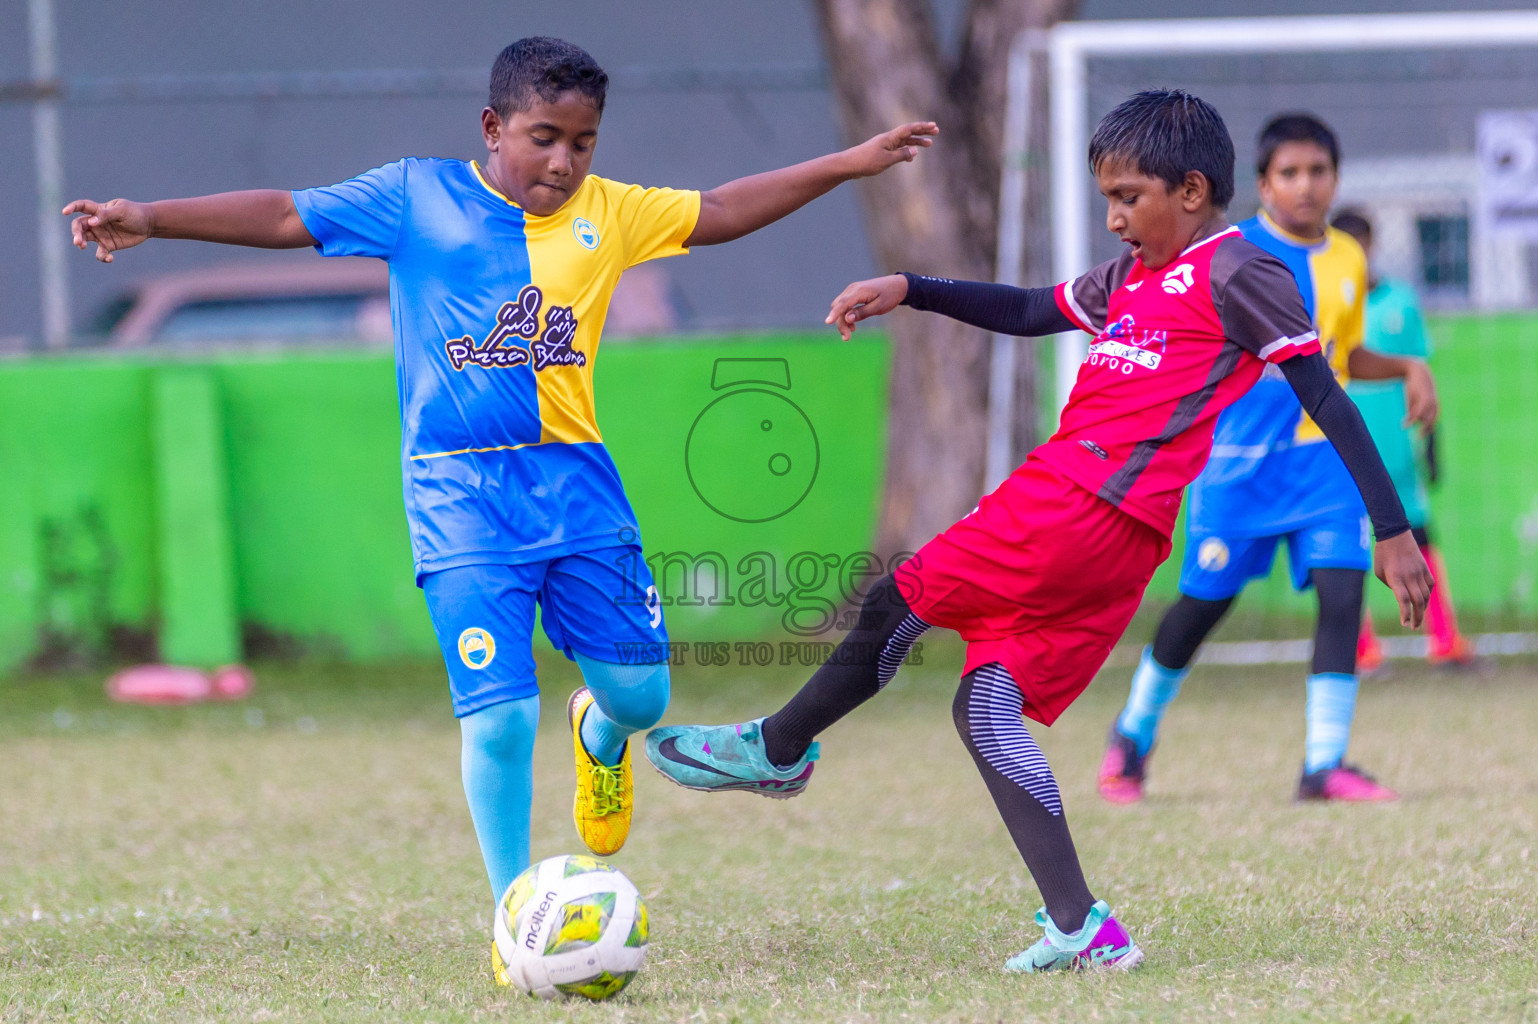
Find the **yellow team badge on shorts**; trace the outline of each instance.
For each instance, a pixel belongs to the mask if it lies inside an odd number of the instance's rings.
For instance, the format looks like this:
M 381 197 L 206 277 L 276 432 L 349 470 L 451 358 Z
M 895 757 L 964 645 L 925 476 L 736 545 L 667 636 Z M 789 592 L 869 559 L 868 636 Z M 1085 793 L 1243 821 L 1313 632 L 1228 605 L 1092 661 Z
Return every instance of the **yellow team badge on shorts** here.
M 1201 543 L 1198 549 L 1197 560 L 1198 566 L 1203 570 L 1213 572 L 1220 571 L 1227 567 L 1230 559 L 1230 552 L 1225 542 L 1218 538 L 1208 538 Z
M 464 630 L 458 638 L 458 649 L 460 657 L 465 666 L 473 670 L 480 670 L 489 666 L 494 659 L 496 651 L 495 641 L 490 633 L 480 627 L 471 627 Z

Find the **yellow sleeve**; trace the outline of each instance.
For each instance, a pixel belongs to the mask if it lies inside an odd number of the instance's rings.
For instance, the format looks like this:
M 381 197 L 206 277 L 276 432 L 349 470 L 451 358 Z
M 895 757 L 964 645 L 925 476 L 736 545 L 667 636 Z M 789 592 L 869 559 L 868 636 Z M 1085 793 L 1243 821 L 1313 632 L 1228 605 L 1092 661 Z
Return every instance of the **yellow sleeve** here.
M 693 190 L 679 190 L 667 188 L 648 188 L 600 179 L 607 194 L 611 213 L 621 237 L 627 268 L 650 260 L 688 253 L 684 244 L 697 224 L 700 208 L 700 192 Z
M 1365 312 L 1368 288 L 1368 266 L 1365 254 L 1353 237 L 1332 228 L 1335 243 L 1343 248 L 1343 276 L 1351 282 L 1350 294 L 1351 298 L 1342 320 L 1337 341 L 1337 373 L 1343 378 L 1347 377 L 1346 363 L 1351 352 L 1363 344 L 1365 335 Z

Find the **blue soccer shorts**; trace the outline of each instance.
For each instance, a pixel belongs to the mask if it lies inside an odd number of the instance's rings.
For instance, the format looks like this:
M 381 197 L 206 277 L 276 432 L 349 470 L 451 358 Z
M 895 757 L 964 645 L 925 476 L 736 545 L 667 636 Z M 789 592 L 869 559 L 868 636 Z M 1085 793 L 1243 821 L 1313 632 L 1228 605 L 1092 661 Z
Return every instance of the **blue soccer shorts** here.
M 421 583 L 449 675 L 454 712 L 458 718 L 497 703 L 538 694 L 532 643 L 536 604 L 540 609 L 542 627 L 554 646 L 571 658 L 577 652 L 591 659 L 615 663 L 644 664 L 667 660 L 667 638 L 658 593 L 638 546 L 623 545 L 519 565 L 481 564 L 446 569 L 423 576 Z
M 1236 596 L 1250 580 L 1269 576 L 1279 542 L 1285 539 L 1288 549 L 1290 572 L 1294 588 L 1300 592 L 1310 587 L 1310 571 L 1314 568 L 1372 569 L 1371 531 L 1367 516 L 1347 516 L 1326 519 L 1284 534 L 1260 537 L 1228 538 L 1212 533 L 1197 533 L 1188 529 L 1179 586 L 1180 593 L 1201 600 L 1223 600 Z

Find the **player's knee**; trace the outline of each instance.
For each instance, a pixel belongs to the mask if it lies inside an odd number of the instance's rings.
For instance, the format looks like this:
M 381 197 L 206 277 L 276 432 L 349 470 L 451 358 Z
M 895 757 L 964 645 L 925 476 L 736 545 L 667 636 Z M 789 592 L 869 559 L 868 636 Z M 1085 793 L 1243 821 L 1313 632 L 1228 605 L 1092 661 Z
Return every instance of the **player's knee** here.
M 599 709 L 610 720 L 633 731 L 649 728 L 661 719 L 667 708 L 670 698 L 670 672 L 667 662 L 645 665 L 622 665 L 598 661 L 579 656 L 578 662 Z
M 894 575 L 889 574 L 870 587 L 862 601 L 855 630 L 886 634 L 911 613 L 911 609 L 904 597 Z
M 1178 670 L 1187 667 L 1199 647 L 1231 606 L 1233 599 L 1206 600 L 1182 594 L 1163 616 L 1157 629 L 1152 647 L 1153 658 L 1159 665 L 1171 670 Z
M 607 702 L 608 706 L 603 708 L 606 715 L 622 726 L 637 730 L 649 728 L 657 723 L 663 716 L 670 701 L 670 673 L 666 663 L 653 666 L 644 683 L 609 694 Z
M 537 696 L 497 703 L 464 716 L 459 720 L 465 746 L 499 762 L 531 758 L 539 716 L 539 702 Z

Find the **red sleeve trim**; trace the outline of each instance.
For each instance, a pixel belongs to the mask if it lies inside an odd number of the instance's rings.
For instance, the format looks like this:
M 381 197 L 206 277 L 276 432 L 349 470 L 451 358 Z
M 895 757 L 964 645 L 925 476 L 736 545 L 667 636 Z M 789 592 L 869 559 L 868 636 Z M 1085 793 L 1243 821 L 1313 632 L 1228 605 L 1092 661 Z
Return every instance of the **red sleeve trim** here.
M 1322 352 L 1316 333 L 1312 331 L 1294 338 L 1282 338 L 1262 348 L 1257 355 L 1266 362 L 1279 363 L 1298 356 L 1305 356 Z

